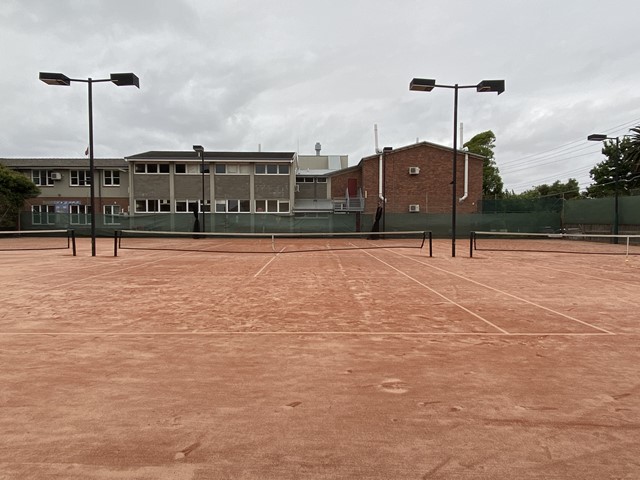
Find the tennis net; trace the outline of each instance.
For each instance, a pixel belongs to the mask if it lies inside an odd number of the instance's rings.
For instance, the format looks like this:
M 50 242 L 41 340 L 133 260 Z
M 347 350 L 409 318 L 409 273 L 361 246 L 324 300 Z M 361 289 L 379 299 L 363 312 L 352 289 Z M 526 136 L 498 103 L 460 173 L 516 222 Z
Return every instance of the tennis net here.
M 386 248 L 408 248 L 423 249 L 428 243 L 428 254 L 432 257 L 432 236 L 430 231 L 324 233 L 255 233 L 181 232 L 134 230 L 117 230 L 114 236 L 114 257 L 123 249 L 188 251 L 220 253 L 289 253 Z
M 533 233 L 476 231 L 470 233 L 470 256 L 473 256 L 473 252 L 482 250 L 487 251 L 543 252 L 558 253 L 593 254 L 608 255 L 640 255 L 640 235 L 617 235 L 595 234 L 565 233 Z
M 71 248 L 73 256 L 76 256 L 76 247 L 74 230 L 34 230 L 12 231 L 0 231 L 0 251 L 37 250 L 66 249 Z

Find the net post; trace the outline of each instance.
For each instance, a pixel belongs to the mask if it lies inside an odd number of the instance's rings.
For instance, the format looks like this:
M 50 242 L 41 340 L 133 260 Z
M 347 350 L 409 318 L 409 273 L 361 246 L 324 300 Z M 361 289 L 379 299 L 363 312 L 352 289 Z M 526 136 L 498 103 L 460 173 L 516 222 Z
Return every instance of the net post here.
M 470 233 L 470 240 L 469 255 L 471 259 L 473 256 L 473 250 L 475 237 L 475 233 L 476 232 L 472 231 Z
M 70 232 L 69 233 L 72 249 L 72 256 L 76 256 L 77 255 L 76 246 L 75 235 L 75 231 L 76 230 L 72 229 L 68 231 Z
M 118 230 L 114 230 L 114 257 L 117 257 L 118 241 L 118 236 L 119 232 Z
M 428 231 L 429 249 L 429 257 L 433 257 L 433 238 L 432 231 Z

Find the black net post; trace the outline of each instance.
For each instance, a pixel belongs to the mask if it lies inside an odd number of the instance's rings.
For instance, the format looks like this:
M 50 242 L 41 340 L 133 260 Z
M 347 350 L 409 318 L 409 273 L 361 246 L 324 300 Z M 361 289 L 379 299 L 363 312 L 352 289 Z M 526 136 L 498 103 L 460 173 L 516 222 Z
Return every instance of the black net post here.
M 75 230 L 71 229 L 69 232 L 69 236 L 71 241 L 72 251 L 72 255 L 75 256 L 77 255 L 76 249 Z
M 474 257 L 473 256 L 473 251 L 475 236 L 475 232 L 471 230 L 470 234 L 469 253 L 470 258 Z

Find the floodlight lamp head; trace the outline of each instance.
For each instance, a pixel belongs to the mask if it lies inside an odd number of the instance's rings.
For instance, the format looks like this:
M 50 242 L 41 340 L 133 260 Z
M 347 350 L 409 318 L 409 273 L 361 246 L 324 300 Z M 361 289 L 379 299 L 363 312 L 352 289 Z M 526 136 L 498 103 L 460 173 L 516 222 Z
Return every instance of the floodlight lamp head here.
M 49 85 L 66 86 L 70 86 L 71 80 L 67 76 L 61 73 L 39 72 L 39 79 L 45 83 Z
M 410 82 L 409 89 L 413 91 L 425 91 L 429 92 L 435 87 L 436 81 L 435 79 L 429 79 L 415 78 Z
M 608 139 L 607 135 L 605 134 L 592 134 L 587 137 L 588 142 L 589 141 L 603 141 Z
M 118 86 L 134 86 L 139 88 L 139 78 L 135 74 L 131 73 L 111 73 L 110 78 L 111 82 Z
M 200 145 L 193 145 L 193 150 L 198 153 L 204 153 L 204 147 Z
M 505 80 L 482 80 L 477 86 L 477 92 L 495 92 L 499 95 L 505 91 Z

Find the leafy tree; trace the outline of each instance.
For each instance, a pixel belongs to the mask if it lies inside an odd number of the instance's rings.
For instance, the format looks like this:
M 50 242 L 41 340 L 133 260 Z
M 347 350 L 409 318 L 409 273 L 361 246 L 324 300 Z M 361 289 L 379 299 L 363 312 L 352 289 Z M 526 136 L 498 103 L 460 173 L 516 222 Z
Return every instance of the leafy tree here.
M 628 148 L 626 154 L 628 160 L 633 166 L 634 172 L 640 172 L 640 125 L 630 129 L 630 131 L 634 133 L 632 135 L 631 133 Z
M 462 145 L 467 148 L 470 153 L 474 153 L 485 157 L 483 161 L 483 198 L 500 198 L 504 196 L 503 189 L 504 185 L 494 158 L 494 151 L 496 138 L 493 131 L 489 130 L 478 134 Z
M 522 198 L 557 197 L 567 199 L 575 198 L 580 196 L 579 184 L 576 179 L 571 178 L 565 183 L 558 180 L 551 185 L 545 184 L 539 185 L 525 191 L 518 195 Z
M 27 177 L 1 164 L 0 165 L 0 225 L 5 225 L 9 227 L 15 226 L 17 216 L 26 199 L 35 197 L 40 194 L 40 189 Z
M 614 196 L 617 182 L 619 195 L 629 195 L 634 191 L 640 190 L 640 173 L 636 170 L 637 164 L 634 160 L 634 138 L 623 138 L 619 144 L 619 151 L 615 141 L 605 141 L 602 152 L 607 158 L 593 167 L 590 171 L 590 175 L 594 183 L 587 187 L 587 196 L 592 198 Z

